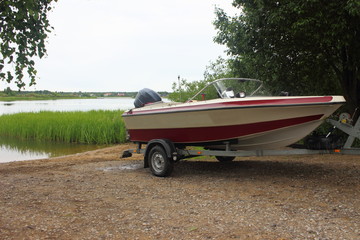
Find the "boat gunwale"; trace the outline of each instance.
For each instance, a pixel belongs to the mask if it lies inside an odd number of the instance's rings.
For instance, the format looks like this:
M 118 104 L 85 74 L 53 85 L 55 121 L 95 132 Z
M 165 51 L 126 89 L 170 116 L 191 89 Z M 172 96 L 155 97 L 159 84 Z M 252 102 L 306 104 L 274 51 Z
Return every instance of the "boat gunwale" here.
M 297 103 L 287 104 L 275 104 L 243 105 L 231 106 L 227 107 L 221 106 L 215 107 L 201 108 L 197 108 L 193 109 L 190 107 L 197 107 L 195 106 L 174 107 L 162 108 L 150 109 L 146 110 L 134 111 L 129 110 L 129 111 L 123 113 L 122 117 L 132 117 L 146 115 L 168 114 L 172 114 L 188 112 L 212 111 L 221 110 L 237 109 L 260 108 L 268 108 L 289 107 L 293 106 L 300 107 L 305 106 L 328 105 L 335 105 L 344 104 L 345 101 L 340 101 L 334 102 L 331 101 L 327 102 L 304 103 L 295 104 Z M 207 105 L 213 105 L 218 104 L 216 103 L 211 103 Z M 222 103 L 218 103 L 220 105 Z M 204 104 L 205 106 L 208 104 Z

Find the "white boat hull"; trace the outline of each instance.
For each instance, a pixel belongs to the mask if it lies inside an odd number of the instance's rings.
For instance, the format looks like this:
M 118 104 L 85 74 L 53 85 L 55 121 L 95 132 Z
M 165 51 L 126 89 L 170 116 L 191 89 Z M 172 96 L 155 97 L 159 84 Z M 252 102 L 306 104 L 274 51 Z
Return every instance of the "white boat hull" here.
M 311 132 L 315 130 L 323 121 L 314 121 L 307 123 L 279 129 L 260 133 L 248 136 L 238 138 L 236 143 L 231 145 L 231 150 L 260 150 L 275 149 L 290 145 L 297 142 L 306 136 Z M 218 145 L 210 145 L 205 147 L 212 149 L 225 149 L 225 145 Z
M 327 96 L 325 97 L 267 97 L 238 99 L 234 98 L 213 100 L 180 104 L 164 103 L 150 105 L 142 108 L 131 110 L 123 114 L 125 123 L 130 135 L 130 140 L 136 142 L 147 142 L 153 139 L 167 138 L 176 144 L 191 145 L 199 145 L 214 149 L 224 149 L 224 142 L 230 141 L 232 150 L 245 150 L 272 149 L 289 145 L 296 142 L 307 135 L 317 127 L 345 101 L 342 96 Z

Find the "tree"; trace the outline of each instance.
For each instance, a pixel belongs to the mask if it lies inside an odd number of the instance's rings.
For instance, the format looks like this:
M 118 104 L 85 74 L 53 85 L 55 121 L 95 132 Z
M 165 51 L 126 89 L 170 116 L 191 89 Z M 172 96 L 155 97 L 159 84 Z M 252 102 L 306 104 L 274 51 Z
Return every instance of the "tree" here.
M 46 54 L 45 41 L 52 28 L 49 23 L 47 16 L 47 14 L 51 9 L 51 3 L 58 0 L 0 0 L 0 79 L 9 83 L 15 81 L 19 89 L 23 88 L 26 84 L 23 80 L 24 75 L 24 71 L 26 71 L 30 79 L 29 87 L 35 83 L 36 72 L 34 58 L 37 55 L 40 59 Z
M 201 90 L 208 84 L 213 81 L 217 79 L 224 78 L 230 78 L 235 76 L 231 71 L 229 64 L 231 64 L 231 59 L 224 59 L 220 57 L 214 62 L 210 62 L 210 65 L 206 67 L 204 74 L 204 79 L 202 80 L 194 81 L 190 82 L 183 78 L 179 83 L 173 82 L 172 86 L 173 92 L 169 94 L 168 98 L 173 101 L 178 102 L 184 102 L 192 97 Z M 215 88 L 208 88 L 203 93 L 205 99 L 212 99 L 217 98 L 217 94 Z M 195 100 L 202 100 L 202 95 L 199 95 Z
M 190 82 L 185 79 L 181 79 L 180 83 L 173 82 L 172 88 L 173 92 L 168 95 L 168 97 L 171 101 L 180 102 L 184 102 L 188 100 L 192 97 L 206 85 L 206 82 L 201 80 L 199 81 L 194 81 Z
M 218 31 L 215 41 L 226 45 L 228 53 L 234 60 L 232 71 L 236 72 L 245 67 L 253 74 L 251 77 L 263 79 L 268 82 L 273 89 L 278 91 L 283 90 L 296 94 L 343 94 L 347 100 L 351 111 L 360 106 L 360 76 L 359 72 L 360 64 L 360 0 L 354 0 L 341 1 L 335 0 L 285 0 L 281 1 L 273 0 L 234 0 L 233 6 L 239 9 L 239 14 L 233 17 L 228 17 L 223 10 L 217 9 L 217 17 L 214 24 Z
M 15 95 L 13 91 L 12 91 L 10 87 L 6 87 L 8 88 L 4 89 L 4 93 L 9 96 L 14 96 Z

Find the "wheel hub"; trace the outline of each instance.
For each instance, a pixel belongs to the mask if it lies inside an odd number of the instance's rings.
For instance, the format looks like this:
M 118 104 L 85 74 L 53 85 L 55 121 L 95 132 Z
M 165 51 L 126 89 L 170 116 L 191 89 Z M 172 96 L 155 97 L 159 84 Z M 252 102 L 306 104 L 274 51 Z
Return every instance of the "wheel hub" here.
M 157 169 L 155 170 L 160 171 L 164 169 L 165 161 L 162 155 L 158 153 L 157 153 L 153 155 L 153 161 L 152 161 L 154 169 Z

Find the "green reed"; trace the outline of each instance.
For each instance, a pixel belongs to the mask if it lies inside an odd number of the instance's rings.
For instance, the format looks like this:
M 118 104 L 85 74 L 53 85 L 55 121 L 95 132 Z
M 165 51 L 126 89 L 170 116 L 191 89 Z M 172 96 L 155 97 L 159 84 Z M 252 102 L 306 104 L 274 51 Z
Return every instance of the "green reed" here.
M 21 113 L 5 115 L 0 116 L 0 136 L 14 137 L 22 139 L 29 139 L 39 141 L 54 141 L 70 143 L 105 144 L 122 143 L 126 141 L 126 132 L 124 123 L 121 116 L 124 111 L 111 111 L 102 110 L 98 111 L 81 112 L 79 111 L 73 112 L 55 112 L 45 111 L 37 113 Z

